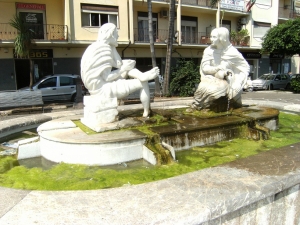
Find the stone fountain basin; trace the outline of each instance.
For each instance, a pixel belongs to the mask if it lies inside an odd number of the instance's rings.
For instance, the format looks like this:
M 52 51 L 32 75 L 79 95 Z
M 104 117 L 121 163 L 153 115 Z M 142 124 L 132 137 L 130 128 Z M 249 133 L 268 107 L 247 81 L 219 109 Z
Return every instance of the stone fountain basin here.
M 63 118 L 47 122 L 39 126 L 37 130 L 39 135 L 39 142 L 35 141 L 38 147 L 34 148 L 36 156 L 41 156 L 51 161 L 58 163 L 65 162 L 63 163 L 81 164 L 95 166 L 99 166 L 112 165 L 135 160 L 143 159 L 154 165 L 157 164 L 157 160 L 153 151 L 152 151 L 145 146 L 147 138 L 146 134 L 136 129 L 126 129 L 116 130 L 121 127 L 127 127 L 141 125 L 143 122 L 137 122 L 131 118 L 126 118 L 109 125 L 112 130 L 89 135 L 83 131 L 72 122 L 74 120 L 80 120 L 80 115 L 67 118 Z M 254 139 L 267 136 L 264 133 L 277 128 L 279 111 L 275 109 L 258 107 L 246 107 L 234 111 L 229 115 L 207 118 L 185 115 L 173 115 L 170 119 L 175 122 L 170 125 L 165 125 L 152 127 L 151 130 L 159 135 L 160 139 L 164 146 L 168 146 L 176 151 L 187 149 L 192 147 L 206 145 L 225 140 L 228 140 L 240 137 L 248 137 Z M 26 143 L 19 146 L 19 150 L 18 159 L 33 157 Z M 35 150 L 39 147 L 39 151 Z

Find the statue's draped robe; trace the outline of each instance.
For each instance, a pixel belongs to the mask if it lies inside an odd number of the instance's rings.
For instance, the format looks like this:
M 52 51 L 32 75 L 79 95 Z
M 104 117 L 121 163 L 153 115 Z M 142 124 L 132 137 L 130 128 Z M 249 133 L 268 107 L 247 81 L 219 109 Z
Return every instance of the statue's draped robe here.
M 95 42 L 88 47 L 83 55 L 81 62 L 81 77 L 83 82 L 85 86 L 89 91 L 91 95 L 97 95 L 95 94 L 105 95 L 108 97 L 114 97 L 110 96 L 116 86 L 122 84 L 118 80 L 114 81 L 107 81 L 106 78 L 113 68 L 119 69 L 122 65 L 122 61 L 115 47 L 110 46 L 110 45 L 99 42 Z
M 209 107 L 210 103 L 219 98 L 225 96 L 236 101 L 240 101 L 241 96 L 240 96 L 243 89 L 244 84 L 246 83 L 250 68 L 249 65 L 240 52 L 230 44 L 227 48 L 221 51 L 217 50 L 210 46 L 205 49 L 200 67 L 201 81 L 194 95 L 195 100 L 193 104 L 197 109 L 205 108 Z M 216 66 L 222 63 L 226 62 L 229 68 L 226 69 L 232 69 L 233 73 L 230 81 L 223 79 L 217 78 L 210 74 L 206 74 L 203 70 L 203 65 L 208 64 L 212 66 Z

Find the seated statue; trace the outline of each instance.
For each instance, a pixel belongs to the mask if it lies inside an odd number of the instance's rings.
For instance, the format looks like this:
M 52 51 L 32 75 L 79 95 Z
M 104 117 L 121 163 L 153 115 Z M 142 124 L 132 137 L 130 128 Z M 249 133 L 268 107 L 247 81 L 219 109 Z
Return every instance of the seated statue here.
M 89 99 L 86 99 L 84 113 L 89 115 L 84 115 L 86 120 L 91 120 L 89 116 L 96 117 L 94 122 L 103 123 L 109 123 L 116 120 L 117 113 L 116 109 L 117 105 L 117 100 L 121 99 L 138 90 L 140 90 L 140 97 L 144 110 L 143 116 L 148 118 L 150 111 L 150 95 L 148 81 L 156 78 L 159 73 L 159 69 L 156 67 L 149 71 L 143 73 L 135 68 L 135 60 L 122 60 L 116 49 L 118 45 L 118 32 L 116 26 L 111 23 L 105 23 L 99 30 L 97 41 L 90 45 L 83 54 L 81 62 L 81 77 L 84 84 L 90 93 Z M 134 79 L 124 79 L 128 77 Z M 104 112 L 101 114 L 98 112 Z
M 229 32 L 226 28 L 222 27 L 220 28 L 215 28 L 211 33 L 211 45 L 204 50 L 204 52 L 200 67 L 201 81 L 194 95 L 194 100 L 192 107 L 199 110 L 207 108 L 211 108 L 213 104 L 220 104 L 216 101 L 222 97 L 224 97 L 231 101 L 232 105 L 236 108 L 242 106 L 241 98 L 241 94 L 249 73 L 250 69 L 249 65 L 240 52 L 236 48 L 232 46 L 229 40 Z M 226 100 L 225 104 L 227 104 Z

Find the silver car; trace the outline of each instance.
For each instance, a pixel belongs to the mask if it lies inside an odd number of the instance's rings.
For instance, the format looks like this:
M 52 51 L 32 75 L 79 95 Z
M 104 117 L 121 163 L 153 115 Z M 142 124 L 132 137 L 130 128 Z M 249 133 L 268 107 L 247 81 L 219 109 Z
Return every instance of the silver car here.
M 57 74 L 53 75 L 47 76 L 46 77 L 34 84 L 32 88 L 34 90 L 41 90 L 42 94 L 43 101 L 57 101 L 55 100 L 62 101 L 60 100 L 69 101 L 75 101 L 76 97 L 76 79 L 81 77 L 79 75 L 65 74 Z M 25 91 L 29 90 L 29 87 L 24 88 L 20 89 L 20 91 Z
M 290 79 L 289 75 L 283 74 L 265 74 L 252 81 L 253 89 L 256 90 L 264 90 L 283 89 L 290 89 Z

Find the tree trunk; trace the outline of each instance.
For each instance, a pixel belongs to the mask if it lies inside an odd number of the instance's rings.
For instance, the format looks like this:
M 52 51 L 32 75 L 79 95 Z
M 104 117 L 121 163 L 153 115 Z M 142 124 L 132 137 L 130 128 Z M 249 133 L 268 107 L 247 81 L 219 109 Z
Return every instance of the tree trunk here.
M 165 71 L 164 79 L 163 92 L 164 96 L 169 95 L 169 85 L 170 81 L 171 65 L 172 53 L 172 49 L 174 34 L 174 23 L 175 17 L 174 19 L 175 9 L 175 0 L 170 0 L 169 15 L 168 31 L 167 48 L 166 58 Z
M 151 53 L 152 65 L 153 68 L 157 66 L 155 52 L 154 43 L 153 26 L 152 9 L 152 2 L 151 0 L 147 0 L 148 8 L 148 14 L 149 32 L 150 50 Z M 159 96 L 160 94 L 160 86 L 159 79 L 158 76 L 155 80 L 155 96 Z
M 30 90 L 32 90 L 33 82 L 33 60 L 32 59 L 28 59 L 30 60 L 30 81 L 29 86 Z

